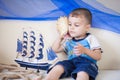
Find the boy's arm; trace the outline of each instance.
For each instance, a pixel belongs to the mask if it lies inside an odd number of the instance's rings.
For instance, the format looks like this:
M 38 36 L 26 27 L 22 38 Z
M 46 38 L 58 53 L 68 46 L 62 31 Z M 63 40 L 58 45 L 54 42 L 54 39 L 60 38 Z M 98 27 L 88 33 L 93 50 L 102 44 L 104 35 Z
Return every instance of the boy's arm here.
M 63 43 L 65 39 L 65 35 L 67 34 L 68 30 L 68 21 L 67 17 L 60 17 L 59 19 L 58 17 L 57 24 L 57 28 L 59 35 L 59 36 L 53 44 L 52 47 L 53 51 L 57 53 L 59 52 L 63 52 L 64 50 L 62 45 L 62 41 Z
M 101 47 L 98 41 L 95 36 L 91 35 L 88 37 L 88 41 L 90 45 L 90 49 L 85 48 L 85 54 L 89 55 L 91 57 L 96 60 L 100 60 L 101 58 L 101 54 L 102 52 Z
M 100 48 L 92 50 L 88 49 L 89 48 L 86 48 L 80 44 L 78 44 L 78 45 L 74 47 L 74 53 L 77 55 L 81 55 L 81 53 L 82 53 L 86 54 L 96 60 L 100 60 L 101 58 L 101 49 Z
M 63 38 L 62 37 L 58 37 L 55 41 L 52 46 L 53 51 L 57 53 L 61 52 L 65 51 L 64 50 L 61 43 L 63 40 Z
M 89 56 L 96 60 L 100 60 L 101 58 L 102 53 L 101 55 L 101 49 L 99 49 L 101 48 L 92 50 L 85 48 L 85 53 Z

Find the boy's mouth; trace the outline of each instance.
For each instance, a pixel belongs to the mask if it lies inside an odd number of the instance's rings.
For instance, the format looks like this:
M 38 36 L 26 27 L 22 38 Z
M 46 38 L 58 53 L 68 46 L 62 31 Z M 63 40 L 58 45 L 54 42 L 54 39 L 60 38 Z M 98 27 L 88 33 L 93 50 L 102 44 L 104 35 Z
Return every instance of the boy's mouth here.
M 76 32 L 73 31 L 69 31 L 70 34 L 74 34 Z

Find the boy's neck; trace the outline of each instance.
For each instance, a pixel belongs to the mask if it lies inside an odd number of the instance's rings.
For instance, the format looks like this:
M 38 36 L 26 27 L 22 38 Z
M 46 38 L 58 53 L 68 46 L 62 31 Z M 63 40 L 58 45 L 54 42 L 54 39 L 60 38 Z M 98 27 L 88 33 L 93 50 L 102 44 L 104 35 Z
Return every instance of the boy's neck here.
M 86 38 L 90 33 L 86 33 L 84 36 L 78 37 L 73 37 L 73 39 L 78 40 Z

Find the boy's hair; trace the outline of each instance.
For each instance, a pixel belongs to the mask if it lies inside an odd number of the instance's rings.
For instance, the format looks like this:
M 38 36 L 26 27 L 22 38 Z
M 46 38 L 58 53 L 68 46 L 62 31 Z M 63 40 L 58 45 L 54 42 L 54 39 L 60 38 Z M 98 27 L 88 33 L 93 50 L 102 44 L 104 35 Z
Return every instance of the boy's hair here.
M 75 17 L 80 17 L 78 16 L 83 15 L 86 19 L 88 24 L 91 24 L 92 22 L 92 14 L 88 9 L 84 8 L 76 8 L 78 9 L 74 9 L 70 14 L 70 16 Z

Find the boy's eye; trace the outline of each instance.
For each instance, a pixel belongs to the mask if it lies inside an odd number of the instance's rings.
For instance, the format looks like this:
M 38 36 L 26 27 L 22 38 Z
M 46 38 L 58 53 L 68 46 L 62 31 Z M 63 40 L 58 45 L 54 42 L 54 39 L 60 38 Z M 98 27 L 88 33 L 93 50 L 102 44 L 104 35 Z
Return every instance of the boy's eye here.
M 79 24 L 75 24 L 76 27 L 79 27 Z
M 71 26 L 70 22 L 68 25 Z

